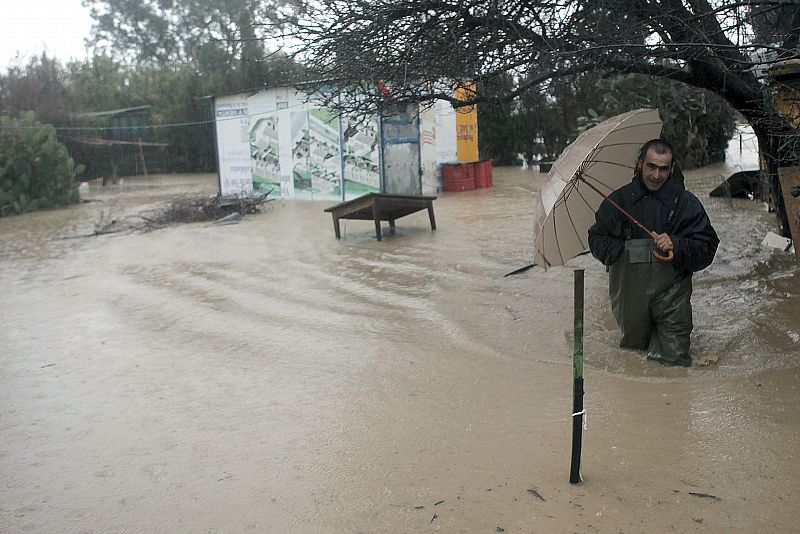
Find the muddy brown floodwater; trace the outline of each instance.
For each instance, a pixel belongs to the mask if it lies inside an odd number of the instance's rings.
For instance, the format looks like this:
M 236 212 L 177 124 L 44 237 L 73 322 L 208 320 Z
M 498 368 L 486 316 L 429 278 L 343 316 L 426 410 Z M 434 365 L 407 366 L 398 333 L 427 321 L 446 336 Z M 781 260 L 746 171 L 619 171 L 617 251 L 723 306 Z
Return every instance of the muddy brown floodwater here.
M 723 241 L 714 264 L 695 278 L 693 351 L 696 360 L 718 362 L 689 369 L 666 369 L 644 361 L 641 353 L 618 349 L 603 267 L 587 255 L 572 260 L 566 268 L 534 269 L 510 278 L 503 275 L 532 261 L 532 204 L 544 175 L 522 168 L 495 168 L 493 189 L 440 194 L 435 206 L 438 229 L 431 232 L 424 211 L 399 220 L 394 234 L 377 243 L 371 222 L 348 221 L 338 242 L 325 203 L 277 201 L 238 225 L 185 224 L 147 233 L 135 232 L 88 237 L 97 224 L 129 218 L 166 199 L 214 192 L 214 176 L 162 176 L 84 191 L 87 204 L 0 220 L 0 532 L 291 532 L 295 533 L 396 532 L 796 532 L 800 516 L 798 445 L 800 422 L 800 273 L 790 254 L 762 248 L 759 243 L 775 221 L 760 202 L 708 198 L 707 194 L 733 167 L 718 166 L 687 173 L 687 185 L 702 198 Z M 569 485 L 573 267 L 586 269 L 586 409 L 582 485 Z

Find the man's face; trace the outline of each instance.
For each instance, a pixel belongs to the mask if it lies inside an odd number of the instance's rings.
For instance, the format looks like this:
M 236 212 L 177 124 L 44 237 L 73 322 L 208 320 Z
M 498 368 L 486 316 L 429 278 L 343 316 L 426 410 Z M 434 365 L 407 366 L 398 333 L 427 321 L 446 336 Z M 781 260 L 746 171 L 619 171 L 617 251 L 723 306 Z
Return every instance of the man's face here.
M 672 153 L 657 154 L 654 148 L 650 148 L 647 152 L 644 160 L 639 162 L 641 172 L 643 181 L 646 188 L 651 191 L 658 191 L 663 185 L 669 177 L 672 169 Z

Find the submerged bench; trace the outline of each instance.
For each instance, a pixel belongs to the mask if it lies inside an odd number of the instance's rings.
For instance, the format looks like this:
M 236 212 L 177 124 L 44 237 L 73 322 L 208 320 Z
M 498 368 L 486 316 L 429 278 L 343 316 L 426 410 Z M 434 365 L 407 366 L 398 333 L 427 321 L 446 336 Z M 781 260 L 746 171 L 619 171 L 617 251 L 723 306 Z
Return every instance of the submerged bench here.
M 335 235 L 337 239 L 341 239 L 339 219 L 350 219 L 373 220 L 375 224 L 376 236 L 378 241 L 382 240 L 380 221 L 388 221 L 391 228 L 395 228 L 395 220 L 427 208 L 432 231 L 436 229 L 433 205 L 434 196 L 422 196 L 398 195 L 375 193 L 370 193 L 358 198 L 337 204 L 323 211 L 332 213 Z

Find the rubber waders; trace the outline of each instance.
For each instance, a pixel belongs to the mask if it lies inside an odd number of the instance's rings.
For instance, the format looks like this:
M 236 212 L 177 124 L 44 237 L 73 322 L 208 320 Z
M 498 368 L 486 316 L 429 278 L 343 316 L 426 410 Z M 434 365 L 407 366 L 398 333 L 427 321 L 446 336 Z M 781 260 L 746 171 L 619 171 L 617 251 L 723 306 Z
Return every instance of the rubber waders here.
M 691 365 L 690 346 L 690 335 L 693 328 L 690 298 L 692 291 L 691 274 L 679 271 L 670 263 L 662 263 L 651 255 L 655 244 L 649 239 L 634 239 L 626 241 L 624 253 L 609 269 L 609 290 L 612 309 L 622 334 L 620 347 L 647 350 L 654 358 L 666 364 L 687 366 Z

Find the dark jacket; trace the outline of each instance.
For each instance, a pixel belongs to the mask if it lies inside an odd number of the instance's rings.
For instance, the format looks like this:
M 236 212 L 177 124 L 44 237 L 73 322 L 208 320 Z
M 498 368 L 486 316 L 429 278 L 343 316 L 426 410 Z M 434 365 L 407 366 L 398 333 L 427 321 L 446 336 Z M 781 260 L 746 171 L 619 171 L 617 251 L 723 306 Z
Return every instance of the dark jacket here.
M 713 260 L 719 243 L 719 239 L 700 201 L 671 178 L 656 193 L 647 190 L 640 177 L 636 175 L 630 183 L 615 191 L 609 196 L 646 227 L 657 233 L 667 233 L 673 241 L 674 249 L 673 267 L 685 272 L 696 272 L 709 266 Z M 621 213 L 607 201 L 603 201 L 596 213 L 596 222 L 589 230 L 589 244 L 592 254 L 607 266 L 613 264 L 623 252 L 625 239 L 635 239 L 650 238 L 647 234 Z

